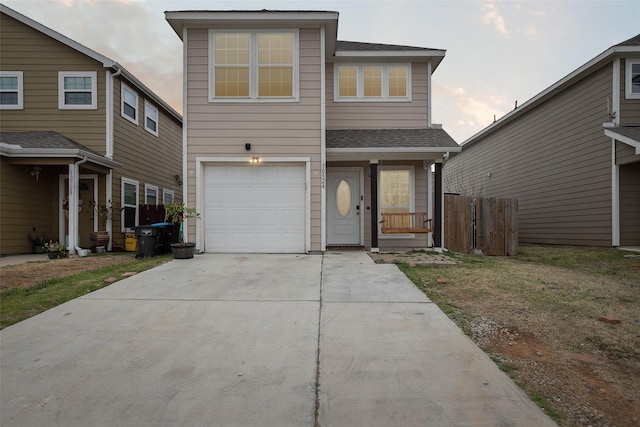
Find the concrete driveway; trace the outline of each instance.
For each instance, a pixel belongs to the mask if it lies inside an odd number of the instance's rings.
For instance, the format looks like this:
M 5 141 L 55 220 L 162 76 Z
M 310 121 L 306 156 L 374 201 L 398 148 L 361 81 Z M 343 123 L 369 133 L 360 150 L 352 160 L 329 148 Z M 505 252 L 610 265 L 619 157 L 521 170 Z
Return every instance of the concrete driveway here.
M 57 307 L 0 332 L 0 424 L 4 426 L 381 426 L 551 426 L 555 425 L 523 392 L 393 265 L 375 265 L 363 251 L 314 255 L 198 255 L 194 259 L 173 261 Z

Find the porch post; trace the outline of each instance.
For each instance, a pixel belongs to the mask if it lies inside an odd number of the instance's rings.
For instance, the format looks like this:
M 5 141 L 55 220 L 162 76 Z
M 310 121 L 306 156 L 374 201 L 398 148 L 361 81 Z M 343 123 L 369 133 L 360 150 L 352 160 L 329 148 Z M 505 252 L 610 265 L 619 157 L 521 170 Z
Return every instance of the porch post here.
M 378 183 L 377 179 L 378 175 L 377 171 L 378 169 L 378 160 L 371 160 L 369 169 L 371 186 L 371 196 L 370 194 L 371 202 L 371 252 L 375 253 L 379 252 L 378 241 Z
M 442 175 L 442 163 L 438 161 L 435 165 L 435 178 L 434 201 L 434 231 L 433 235 L 434 241 L 434 247 L 439 248 L 443 248 L 443 198 Z
M 69 254 L 75 254 L 75 248 L 77 244 L 78 216 L 78 201 L 77 194 L 79 187 L 77 180 L 76 167 L 74 163 L 70 163 L 69 166 L 69 177 L 68 200 L 69 211 L 68 224 L 68 250 Z

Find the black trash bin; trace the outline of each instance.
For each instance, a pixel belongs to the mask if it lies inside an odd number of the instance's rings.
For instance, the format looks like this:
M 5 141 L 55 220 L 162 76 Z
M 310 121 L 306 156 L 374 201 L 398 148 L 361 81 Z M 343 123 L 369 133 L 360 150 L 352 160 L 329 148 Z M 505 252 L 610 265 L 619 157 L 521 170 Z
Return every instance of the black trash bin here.
M 153 257 L 156 251 L 156 247 L 158 243 L 158 233 L 161 228 L 155 227 L 152 225 L 142 225 L 134 227 L 135 233 L 138 239 L 138 254 L 143 257 Z
M 161 253 L 159 254 L 171 253 L 171 246 L 170 246 L 173 241 L 173 232 L 174 224 L 167 222 L 160 223 L 155 223 L 151 225 L 156 229 L 157 233 L 157 243 L 156 252 Z

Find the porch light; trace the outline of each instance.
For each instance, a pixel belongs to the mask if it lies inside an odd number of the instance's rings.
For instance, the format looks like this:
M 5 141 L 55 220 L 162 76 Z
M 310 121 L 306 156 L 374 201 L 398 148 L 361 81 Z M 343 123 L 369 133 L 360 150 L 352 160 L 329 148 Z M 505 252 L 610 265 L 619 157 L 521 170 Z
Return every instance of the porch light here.
M 257 164 L 257 163 L 261 163 L 261 158 L 259 157 L 253 157 L 250 159 L 250 163 Z
M 31 176 L 33 176 L 37 179 L 35 180 L 38 181 L 39 175 L 41 173 L 42 169 L 42 167 L 38 166 L 33 166 L 31 172 Z

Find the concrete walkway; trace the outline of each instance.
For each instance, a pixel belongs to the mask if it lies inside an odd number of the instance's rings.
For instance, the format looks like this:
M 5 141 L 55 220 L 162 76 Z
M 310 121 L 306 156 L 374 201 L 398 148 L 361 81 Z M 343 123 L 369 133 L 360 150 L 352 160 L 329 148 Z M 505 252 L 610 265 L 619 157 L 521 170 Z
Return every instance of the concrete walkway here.
M 191 260 L 173 261 L 57 307 L 0 332 L 0 424 L 4 426 L 279 426 L 551 426 L 556 425 L 393 265 L 374 264 L 364 252 L 345 252 L 322 256 L 268 255 L 200 255 Z

